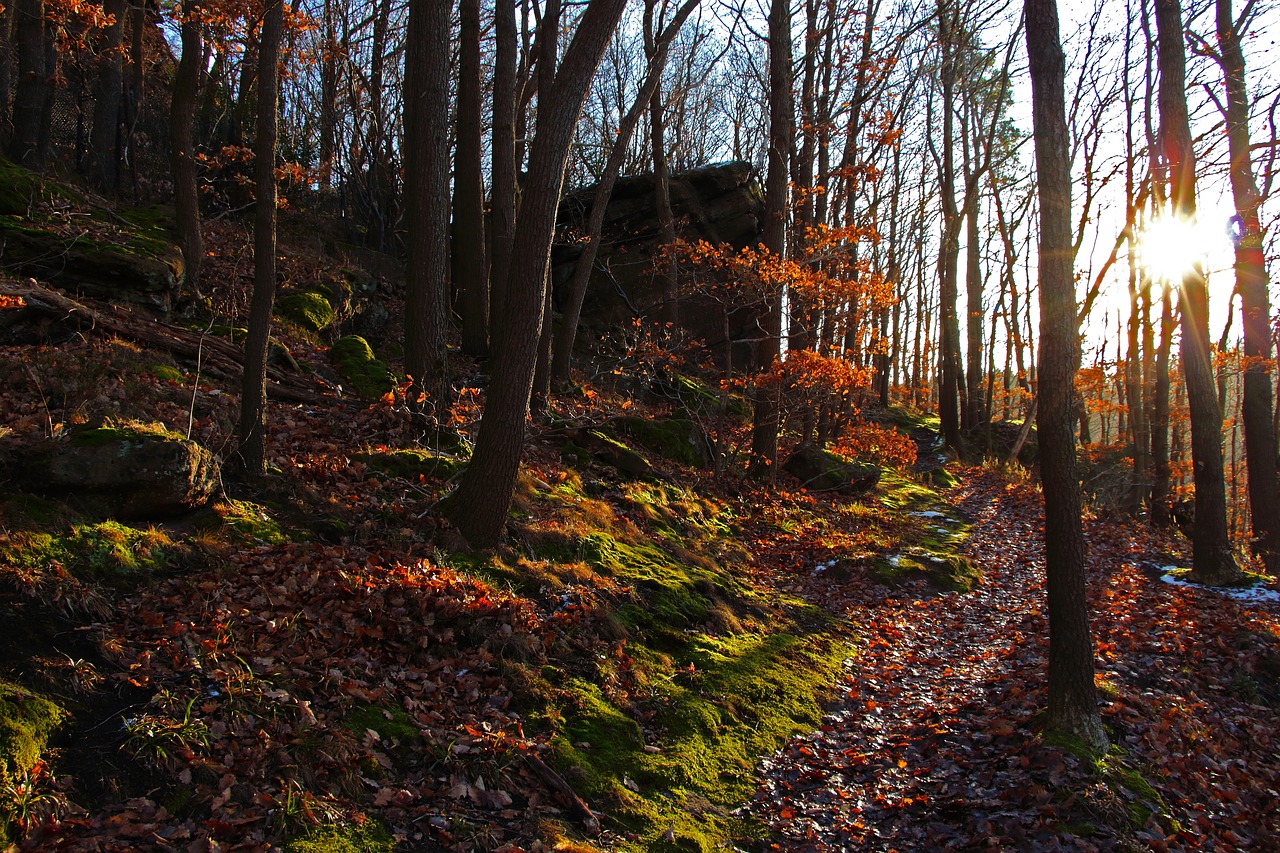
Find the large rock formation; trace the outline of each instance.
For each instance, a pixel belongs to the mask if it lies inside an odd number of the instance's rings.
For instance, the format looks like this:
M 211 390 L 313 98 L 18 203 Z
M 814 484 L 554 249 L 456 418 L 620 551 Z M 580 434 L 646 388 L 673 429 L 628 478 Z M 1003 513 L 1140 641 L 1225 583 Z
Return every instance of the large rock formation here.
M 660 316 L 664 292 L 654 273 L 654 256 L 661 246 L 653 174 L 618 179 L 607 208 L 600 251 L 592 274 L 583 311 L 583 328 L 626 323 L 638 316 Z M 671 200 L 679 237 L 690 242 L 701 240 L 741 248 L 758 243 L 764 208 L 762 191 L 753 167 L 741 161 L 698 168 L 671 177 Z M 561 304 L 582 252 L 581 238 L 591 211 L 594 186 L 568 193 L 560 205 L 557 240 L 552 253 L 552 275 L 557 307 Z M 712 344 L 723 341 L 723 316 L 689 301 L 681 313 L 681 323 L 696 336 Z M 747 327 L 749 322 L 731 324 Z

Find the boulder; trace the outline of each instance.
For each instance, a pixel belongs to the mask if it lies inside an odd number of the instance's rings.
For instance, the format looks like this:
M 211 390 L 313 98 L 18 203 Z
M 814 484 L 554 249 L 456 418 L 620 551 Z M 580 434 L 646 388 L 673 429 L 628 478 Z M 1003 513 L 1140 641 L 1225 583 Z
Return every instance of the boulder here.
M 712 466 L 711 442 L 705 430 L 697 422 L 684 418 L 676 417 L 653 419 L 634 416 L 619 416 L 609 422 L 615 431 L 630 438 L 647 451 L 675 462 L 694 468 L 706 469 Z
M 123 519 L 155 519 L 183 514 L 206 505 L 220 490 L 220 467 L 217 458 L 203 446 L 176 435 L 107 426 L 74 431 L 67 442 L 58 442 L 49 454 L 43 472 L 32 470 L 33 476 L 43 476 L 40 490 L 60 493 L 89 510 Z
M 881 472 L 877 466 L 861 463 L 852 463 L 810 445 L 801 445 L 783 464 L 783 470 L 797 477 L 806 488 L 817 491 L 831 491 L 848 495 L 863 494 L 878 485 Z
M 158 209 L 121 210 L 120 215 L 125 224 L 90 221 L 87 227 L 70 233 L 36 217 L 14 214 L 0 214 L 0 268 L 18 277 L 33 277 L 52 283 L 63 290 L 122 305 L 139 307 L 164 317 L 176 308 L 184 275 L 183 257 L 171 236 L 167 214 Z
M 639 316 L 661 316 L 664 297 L 661 282 L 654 280 L 654 255 L 662 247 L 654 195 L 655 182 L 652 173 L 617 180 L 606 211 L 599 254 L 588 287 L 582 317 L 584 327 L 618 325 Z M 691 242 L 701 240 L 741 248 L 758 244 L 764 212 L 763 195 L 754 167 L 744 161 L 706 166 L 670 176 L 671 201 L 679 238 Z M 557 310 L 563 303 L 583 248 L 580 241 L 590 214 L 595 188 L 589 187 L 567 193 L 559 208 L 557 235 L 552 254 L 552 278 Z M 682 303 L 681 322 L 694 337 L 712 343 L 724 341 L 722 312 L 707 310 L 695 300 Z M 752 337 L 757 319 L 752 311 L 742 311 L 730 319 L 730 336 L 736 341 Z

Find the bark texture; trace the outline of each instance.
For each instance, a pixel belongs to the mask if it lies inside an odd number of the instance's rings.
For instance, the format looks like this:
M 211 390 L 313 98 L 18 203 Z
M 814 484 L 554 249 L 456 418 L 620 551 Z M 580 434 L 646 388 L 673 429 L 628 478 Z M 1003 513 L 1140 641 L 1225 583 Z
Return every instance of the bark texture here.
M 1071 179 L 1064 97 L 1065 59 L 1060 43 L 1056 0 L 1026 0 L 1024 5 L 1032 89 L 1034 135 L 1040 203 L 1039 278 L 1041 297 L 1038 431 L 1045 507 L 1046 563 L 1050 633 L 1048 719 L 1050 727 L 1083 739 L 1101 754 L 1108 743 L 1100 721 L 1094 677 L 1094 660 L 1086 593 L 1081 503 L 1072 430 L 1074 376 L 1079 363 L 1071 224 Z

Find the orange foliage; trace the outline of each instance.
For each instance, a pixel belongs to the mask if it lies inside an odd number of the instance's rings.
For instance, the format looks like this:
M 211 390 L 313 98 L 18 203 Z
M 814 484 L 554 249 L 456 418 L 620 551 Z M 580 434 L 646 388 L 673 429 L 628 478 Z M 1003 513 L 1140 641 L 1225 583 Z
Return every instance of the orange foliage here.
M 845 456 L 887 467 L 908 468 L 916 462 L 917 448 L 915 442 L 895 429 L 883 427 L 875 423 L 861 420 L 852 423 L 847 431 L 830 447 L 833 451 Z

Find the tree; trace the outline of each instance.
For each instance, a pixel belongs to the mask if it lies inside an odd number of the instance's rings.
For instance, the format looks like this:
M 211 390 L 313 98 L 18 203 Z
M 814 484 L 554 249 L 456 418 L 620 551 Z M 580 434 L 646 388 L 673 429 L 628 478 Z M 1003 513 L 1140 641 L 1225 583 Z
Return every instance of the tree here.
M 103 11 L 113 19 L 104 35 L 99 57 L 89 161 L 89 175 L 91 180 L 103 189 L 113 189 L 116 183 L 119 148 L 119 111 L 123 82 L 123 37 L 125 4 L 124 0 L 106 0 Z
M 1272 388 L 1268 365 L 1272 356 L 1267 275 L 1259 213 L 1261 199 L 1252 168 L 1245 61 L 1241 45 L 1241 34 L 1247 32 L 1257 8 L 1249 2 L 1239 18 L 1234 17 L 1231 0 L 1216 0 L 1216 53 L 1202 41 L 1205 49 L 1217 61 L 1223 73 L 1226 98 L 1222 105 L 1229 147 L 1231 184 L 1236 212 L 1235 258 L 1236 288 L 1241 297 L 1245 359 L 1242 408 L 1248 476 L 1248 488 L 1255 553 L 1262 557 L 1268 573 L 1280 573 L 1280 476 L 1277 472 L 1277 443 L 1272 427 Z
M 791 16 L 789 0 L 773 0 L 768 21 L 769 67 L 769 143 L 761 246 L 781 259 L 786 256 L 787 216 L 789 194 L 788 166 L 793 142 L 794 122 Z M 753 469 L 771 478 L 776 474 L 779 422 L 779 405 L 776 388 L 770 384 L 756 388 L 753 410 L 752 445 Z M 780 352 L 782 325 L 782 285 L 774 293 L 765 293 L 755 368 L 762 374 L 771 369 Z
M 525 426 L 537 352 L 533 345 L 540 335 L 552 235 L 572 137 L 591 79 L 626 4 L 626 0 L 591 0 L 582 16 L 549 91 L 542 91 L 537 131 L 532 142 L 519 217 L 514 234 L 506 286 L 505 329 L 496 343 L 493 374 L 472 460 L 448 505 L 447 513 L 467 541 L 477 547 L 488 547 L 499 541 L 511 502 L 524 444 Z
M 1039 282 L 1041 294 L 1039 400 L 1038 428 L 1045 509 L 1046 566 L 1050 633 L 1048 719 L 1049 727 L 1079 737 L 1100 754 L 1106 751 L 1107 741 L 1097 706 L 1093 651 L 1086 594 L 1081 503 L 1072 430 L 1074 376 L 1079 363 L 1071 222 L 1071 178 L 1065 110 L 1065 58 L 1060 43 L 1056 0 L 1025 0 L 1026 36 L 1032 86 L 1032 104 L 1037 173 L 1040 198 Z
M 169 124 L 172 174 L 174 187 L 175 228 L 183 257 L 186 288 L 197 295 L 200 291 L 200 274 L 204 253 L 200 224 L 196 152 L 193 129 L 203 53 L 202 25 L 199 0 L 184 0 L 181 9 L 181 43 L 182 51 L 174 81 Z
M 492 217 L 490 252 L 490 322 L 490 349 L 495 351 L 504 329 L 505 293 L 516 220 L 516 120 L 517 34 L 514 4 L 499 1 L 495 6 L 495 44 L 493 83 L 493 122 L 491 140 L 492 167 L 491 171 Z
M 449 386 L 445 340 L 447 320 L 449 220 L 449 46 L 451 3 L 447 0 L 413 0 L 409 7 L 409 27 L 406 51 L 405 132 L 405 208 L 407 224 L 406 304 L 405 309 L 405 369 L 419 392 L 427 394 L 436 407 L 448 407 Z
M 670 23 L 659 31 L 655 42 L 652 30 L 653 0 L 647 0 L 645 10 L 645 32 L 649 57 L 648 69 L 632 104 L 621 120 L 603 172 L 598 181 L 593 195 L 587 226 L 586 243 L 570 282 L 561 325 L 555 344 L 552 378 L 559 382 L 569 382 L 573 346 L 590 278 L 601 242 L 601 235 L 608 202 L 627 153 L 633 134 L 646 107 L 658 110 L 658 116 L 652 119 L 656 138 L 661 139 L 661 106 L 658 88 L 671 41 L 700 0 L 685 0 Z M 670 204 L 667 198 L 664 216 L 662 196 L 658 203 L 664 242 L 674 242 L 674 224 L 669 221 Z M 661 184 L 665 171 L 665 165 L 660 170 L 656 167 L 658 161 L 665 163 L 665 157 L 658 157 L 659 145 L 655 143 L 655 183 Z M 674 301 L 674 293 L 668 292 L 667 302 Z M 669 226 L 671 239 L 665 240 Z
M 240 458 L 246 473 L 257 477 L 265 472 L 264 425 L 266 360 L 276 289 L 276 251 L 277 191 L 275 168 L 278 132 L 279 54 L 283 23 L 283 0 L 271 0 L 265 9 L 260 38 L 255 141 L 254 283 L 248 325 L 239 424 Z
M 45 4 L 42 0 L 18 0 L 14 8 L 13 30 L 16 51 L 17 79 L 12 111 L 13 136 L 9 148 L 10 158 L 16 163 L 38 171 L 44 168 L 44 153 L 41 144 L 44 104 L 52 85 L 50 78 L 54 70 L 46 66 Z
M 453 250 L 454 266 L 462 319 L 462 349 L 468 355 L 482 357 L 488 354 L 488 324 L 489 300 L 485 255 L 484 190 L 481 164 L 482 146 L 481 50 L 480 0 L 460 0 L 460 56 L 458 85 L 457 134 L 454 204 L 455 212 Z
M 1207 279 L 1199 261 L 1183 272 L 1179 296 L 1181 355 L 1190 412 L 1192 453 L 1195 489 L 1195 518 L 1193 532 L 1193 577 L 1204 583 L 1224 583 L 1240 578 L 1240 570 L 1232 555 L 1227 524 L 1225 487 L 1221 445 L 1221 418 L 1212 371 L 1208 326 L 1208 304 Z M 1194 221 L 1196 210 L 1195 185 L 1195 161 L 1185 96 L 1185 58 L 1180 0 L 1155 0 L 1160 79 L 1158 93 L 1161 150 L 1168 170 L 1170 189 L 1170 216 L 1186 222 Z

